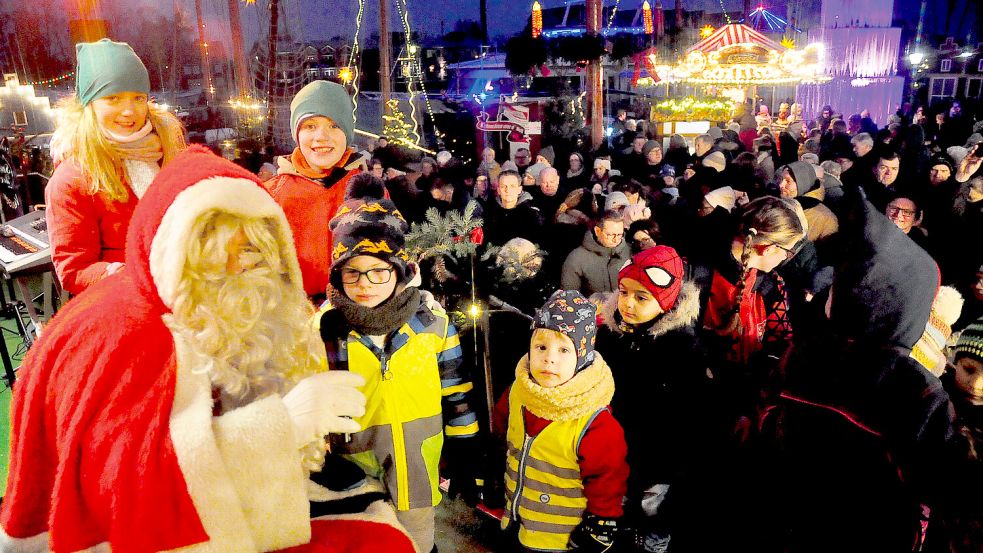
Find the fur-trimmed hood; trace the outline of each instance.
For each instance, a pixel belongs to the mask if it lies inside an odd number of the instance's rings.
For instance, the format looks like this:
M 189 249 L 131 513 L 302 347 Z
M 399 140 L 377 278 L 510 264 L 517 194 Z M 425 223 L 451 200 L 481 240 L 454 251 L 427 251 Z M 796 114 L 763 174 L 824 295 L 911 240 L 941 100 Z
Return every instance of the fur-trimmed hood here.
M 684 280 L 675 307 L 662 315 L 648 330 L 648 334 L 654 339 L 669 332 L 693 325 L 698 320 L 700 309 L 700 302 L 699 289 L 692 280 Z M 624 334 L 615 319 L 617 308 L 617 292 L 601 295 L 601 308 L 599 313 L 600 323 L 616 334 Z

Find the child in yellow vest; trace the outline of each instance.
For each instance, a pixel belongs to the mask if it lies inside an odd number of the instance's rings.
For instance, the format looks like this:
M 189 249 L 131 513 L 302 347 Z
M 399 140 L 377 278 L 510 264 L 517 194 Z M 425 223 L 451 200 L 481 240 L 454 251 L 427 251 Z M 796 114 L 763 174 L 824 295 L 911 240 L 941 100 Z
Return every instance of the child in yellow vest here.
M 529 353 L 521 359 L 516 370 L 516 381 L 497 404 L 496 413 L 501 428 L 507 416 L 506 508 L 502 521 L 503 529 L 516 532 L 523 548 L 538 551 L 600 552 L 609 550 L 614 542 L 628 475 L 624 432 L 607 407 L 614 393 L 614 383 L 609 367 L 593 348 L 596 334 L 596 307 L 577 291 L 557 291 L 536 315 Z
M 401 522 L 421 553 L 434 551 L 435 507 L 440 501 L 438 466 L 442 453 L 453 484 L 474 483 L 473 461 L 477 454 L 477 420 L 466 399 L 473 385 L 461 366 L 462 353 L 456 329 L 440 306 L 426 301 L 415 284 L 416 266 L 409 262 L 404 242 L 408 224 L 392 202 L 384 197 L 383 183 L 369 173 L 353 176 L 345 200 L 330 224 L 332 239 L 329 302 L 317 315 L 317 326 L 325 345 L 329 369 L 356 372 L 365 377 L 366 414 L 356 419 L 362 430 L 341 441 L 332 435 L 332 452 L 344 455 L 370 476 L 381 480 Z

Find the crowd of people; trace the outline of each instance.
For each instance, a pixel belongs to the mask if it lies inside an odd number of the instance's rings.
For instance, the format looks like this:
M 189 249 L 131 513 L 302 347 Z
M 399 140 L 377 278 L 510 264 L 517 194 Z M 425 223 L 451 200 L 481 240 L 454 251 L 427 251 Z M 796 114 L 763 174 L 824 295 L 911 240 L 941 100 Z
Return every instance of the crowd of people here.
M 504 551 L 977 551 L 983 540 L 983 462 L 983 249 L 974 244 L 983 233 L 983 126 L 961 113 L 958 102 L 930 123 L 921 108 L 879 127 L 864 113 L 844 117 L 828 105 L 810 121 L 797 103 L 782 104 L 776 116 L 748 104 L 730 121 L 692 139 L 655 136 L 620 112 L 610 141 L 597 151 L 484 151 L 473 168 L 444 151 L 411 166 L 384 137 L 363 151 L 354 144 L 353 103 L 342 85 L 320 80 L 303 87 L 290 104 L 295 150 L 260 168 L 263 179 L 198 147 L 185 148 L 179 121 L 150 103 L 146 68 L 127 45 L 104 40 L 79 46 L 76 95 L 65 101 L 52 152 L 58 164 L 45 192 L 54 267 L 71 299 L 47 327 L 19 370 L 13 409 L 10 477 L 0 512 L 0 551 L 75 551 L 107 546 L 120 551 L 434 551 L 441 474 L 450 479 L 450 495 L 481 500 L 501 510 Z M 469 368 L 441 281 L 414 262 L 406 242 L 410 225 L 432 213 L 464 212 L 473 201 L 483 222 L 476 286 L 482 296 L 529 318 L 532 328 L 504 328 L 492 350 L 508 381 L 496 391 L 487 428 Z

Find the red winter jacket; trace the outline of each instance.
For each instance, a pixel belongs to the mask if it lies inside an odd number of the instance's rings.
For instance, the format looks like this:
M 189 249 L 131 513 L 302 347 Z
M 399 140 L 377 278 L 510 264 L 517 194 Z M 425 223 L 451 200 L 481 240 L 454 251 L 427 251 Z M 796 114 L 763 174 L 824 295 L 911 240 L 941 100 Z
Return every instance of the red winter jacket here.
M 585 432 L 580 444 L 579 455 L 579 464 L 589 513 L 605 518 L 620 518 L 623 514 L 622 500 L 626 493 L 629 468 L 626 461 L 627 449 L 622 428 L 609 410 L 603 410 L 592 422 Z M 503 438 L 508 425 L 509 410 L 508 401 L 510 387 L 500 398 L 495 407 L 494 416 L 495 432 Z M 538 417 L 523 407 L 524 424 L 528 435 L 534 437 L 544 430 L 552 421 Z
M 104 193 L 92 194 L 88 192 L 89 182 L 76 162 L 68 159 L 58 165 L 47 185 L 45 192 L 47 226 L 55 271 L 64 289 L 76 296 L 88 287 L 106 276 L 106 268 L 110 263 L 124 261 L 125 239 L 130 220 L 139 200 L 127 183 L 128 199 L 122 202 L 109 200 Z
M 331 184 L 324 184 L 301 175 L 292 169 L 288 156 L 278 159 L 280 173 L 264 184 L 284 211 L 292 232 L 306 292 L 309 297 L 325 293 L 329 282 L 332 236 L 328 225 L 344 199 L 348 181 L 359 172 L 360 159 L 339 168 L 325 178 Z M 337 180 L 333 180 L 340 171 L 344 171 Z

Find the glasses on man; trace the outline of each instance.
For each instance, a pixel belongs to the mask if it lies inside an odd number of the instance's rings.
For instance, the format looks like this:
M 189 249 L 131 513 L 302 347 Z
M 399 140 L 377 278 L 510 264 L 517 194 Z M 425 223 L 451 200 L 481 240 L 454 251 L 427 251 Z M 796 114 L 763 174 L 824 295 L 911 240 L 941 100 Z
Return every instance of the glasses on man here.
M 886 211 L 888 216 L 900 216 L 907 219 L 913 218 L 917 213 L 913 210 L 902 208 L 898 206 L 888 206 Z
M 373 268 L 366 271 L 361 271 L 351 268 L 343 268 L 341 271 L 341 279 L 343 284 L 357 284 L 363 275 L 364 275 L 371 284 L 383 284 L 387 283 L 391 280 L 394 268 Z

